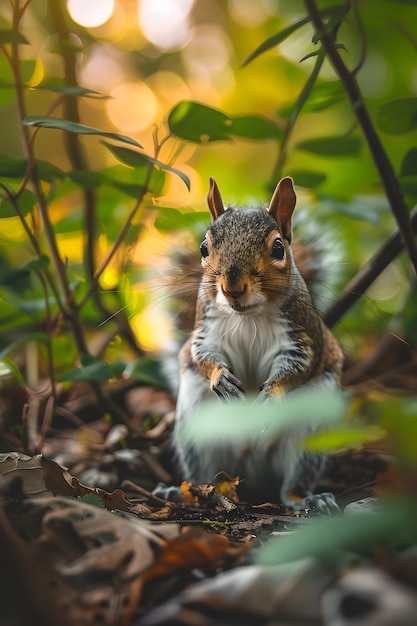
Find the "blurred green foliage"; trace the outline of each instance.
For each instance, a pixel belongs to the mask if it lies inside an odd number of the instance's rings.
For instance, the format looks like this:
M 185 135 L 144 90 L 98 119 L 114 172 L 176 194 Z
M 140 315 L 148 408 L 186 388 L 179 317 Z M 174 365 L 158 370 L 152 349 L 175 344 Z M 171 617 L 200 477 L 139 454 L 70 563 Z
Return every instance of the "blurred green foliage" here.
M 14 375 L 16 366 L 22 373 L 20 380 L 34 381 L 21 346 L 41 335 L 38 358 L 41 375 L 91 378 L 97 382 L 119 374 L 105 362 L 109 354 L 119 362 L 117 372 L 133 375 L 132 363 L 143 356 L 142 349 L 161 345 L 166 337 L 160 311 L 163 302 L 146 285 L 156 264 L 156 284 L 161 273 L 159 258 L 171 245 L 166 237 L 179 231 L 183 241 L 204 222 L 206 180 L 215 175 L 225 199 L 241 203 L 264 201 L 280 176 L 290 173 L 298 186 L 299 204 L 306 207 L 307 215 L 345 251 L 338 288 L 356 273 L 396 227 L 371 155 L 346 94 L 329 63 L 301 0 L 190 1 L 184 40 L 171 46 L 154 42 L 130 4 L 116 0 L 113 17 L 104 25 L 89 27 L 75 23 L 62 0 L 14 0 L 0 9 L 0 153 L 0 349 L 4 360 L 1 376 Z M 417 47 L 416 6 L 411 2 L 364 0 L 360 3 L 318 3 L 328 29 L 337 28 L 337 48 L 358 83 L 373 123 L 392 164 L 409 210 L 417 200 L 417 80 L 414 61 Z M 370 345 L 391 328 L 411 342 L 415 340 L 416 290 L 405 255 L 379 278 L 368 294 L 346 314 L 336 331 L 346 351 L 355 357 L 365 340 Z M 90 354 L 94 338 L 107 337 L 99 354 Z M 79 358 L 79 374 L 70 373 Z M 337 287 L 328 298 L 337 298 Z

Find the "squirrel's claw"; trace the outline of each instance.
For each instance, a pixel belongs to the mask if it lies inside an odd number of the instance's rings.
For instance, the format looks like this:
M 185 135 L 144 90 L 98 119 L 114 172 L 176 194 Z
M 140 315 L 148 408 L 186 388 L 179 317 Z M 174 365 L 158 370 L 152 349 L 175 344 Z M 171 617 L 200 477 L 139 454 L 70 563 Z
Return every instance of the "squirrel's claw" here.
M 235 399 L 242 398 L 245 391 L 240 380 L 233 375 L 230 371 L 225 368 L 222 368 L 215 379 L 212 383 L 211 386 L 212 391 L 218 396 L 225 399 Z
M 300 509 L 311 509 L 315 508 L 318 512 L 327 515 L 336 514 L 334 515 L 340 514 L 340 510 L 338 505 L 333 494 L 329 492 L 323 492 L 325 493 L 315 494 L 305 497 L 301 502 L 299 506 Z

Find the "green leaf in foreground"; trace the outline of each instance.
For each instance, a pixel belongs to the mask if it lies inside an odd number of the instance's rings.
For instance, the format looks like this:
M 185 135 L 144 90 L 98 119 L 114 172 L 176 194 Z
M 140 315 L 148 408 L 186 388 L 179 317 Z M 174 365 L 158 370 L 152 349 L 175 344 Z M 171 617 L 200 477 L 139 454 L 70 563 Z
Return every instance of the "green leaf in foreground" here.
M 378 545 L 412 544 L 417 538 L 417 534 L 413 511 L 405 504 L 392 504 L 378 513 L 363 513 L 340 518 L 322 519 L 292 534 L 271 539 L 266 546 L 259 551 L 258 556 L 259 562 L 266 565 L 270 565 L 290 562 L 308 557 L 318 557 L 326 560 L 339 559 L 341 551 L 368 551 Z
M 90 135 L 96 135 L 109 138 L 141 148 L 143 147 L 135 140 L 127 136 L 116 133 L 112 133 L 66 120 L 44 116 L 29 116 L 22 121 L 25 126 L 33 126 L 43 128 L 57 129 L 77 134 Z
M 358 154 L 361 147 L 361 141 L 359 137 L 337 136 L 339 137 L 324 137 L 306 140 L 296 144 L 296 148 L 300 150 L 324 157 L 332 156 L 352 156 Z
M 344 425 L 337 429 L 326 430 L 315 433 L 304 440 L 304 445 L 306 449 L 316 452 L 326 452 L 326 453 L 344 450 L 371 442 L 381 438 L 385 431 L 371 427 L 355 428 Z
M 60 378 L 60 382 L 69 381 L 94 381 L 103 382 L 114 378 L 113 372 L 109 364 L 94 357 L 88 354 L 81 354 L 81 367 L 71 371 Z
M 380 128 L 387 133 L 395 135 L 409 132 L 417 128 L 417 97 L 410 97 L 401 99 L 393 100 L 383 104 L 380 108 L 377 118 L 377 122 Z
M 126 165 L 136 168 L 142 168 L 147 167 L 151 164 L 158 168 L 159 168 L 175 175 L 182 179 L 189 191 L 190 189 L 190 180 L 184 173 L 179 170 L 165 164 L 157 159 L 130 149 L 109 144 L 103 141 L 102 144 L 120 161 Z
M 201 444 L 231 440 L 235 441 L 238 439 L 244 441 L 253 436 L 264 437 L 270 441 L 279 436 L 286 429 L 297 424 L 319 423 L 324 426 L 340 421 L 344 413 L 346 404 L 345 396 L 340 391 L 327 391 L 315 389 L 295 391 L 285 397 L 284 401 L 278 402 L 272 400 L 259 403 L 254 397 L 247 400 L 222 403 L 216 400 L 205 403 L 199 410 L 188 422 L 184 430 L 186 439 Z

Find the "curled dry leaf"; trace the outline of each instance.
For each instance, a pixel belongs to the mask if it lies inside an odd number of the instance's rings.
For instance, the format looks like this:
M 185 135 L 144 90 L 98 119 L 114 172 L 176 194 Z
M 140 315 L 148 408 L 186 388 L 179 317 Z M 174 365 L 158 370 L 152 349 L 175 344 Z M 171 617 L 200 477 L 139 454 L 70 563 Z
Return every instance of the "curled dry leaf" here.
M 137 520 L 127 520 L 98 508 L 62 497 L 46 500 L 37 498 L 25 500 L 25 513 L 17 517 L 13 515 L 13 522 L 18 525 L 15 531 L 6 517 L 2 521 L 13 550 L 13 560 L 18 559 L 19 567 L 14 586 L 17 591 L 16 596 L 28 594 L 29 602 L 36 606 L 40 624 L 61 623 L 82 626 L 89 626 L 96 623 L 122 626 L 129 623 L 141 593 L 143 572 L 153 562 L 153 551 L 149 543 L 161 541 L 159 535 L 153 535 L 148 523 Z M 19 534 L 29 527 L 28 518 L 31 518 L 31 539 L 24 543 Z M 37 533 L 34 524 L 34 518 L 38 520 Z
M 230 540 L 224 536 L 212 534 L 199 528 L 188 527 L 183 530 L 180 536 L 168 542 L 162 550 L 158 559 L 145 574 L 145 583 L 153 580 L 196 568 L 208 572 L 213 572 L 227 561 L 240 556 L 246 549 L 243 543 L 235 547 L 231 544 Z

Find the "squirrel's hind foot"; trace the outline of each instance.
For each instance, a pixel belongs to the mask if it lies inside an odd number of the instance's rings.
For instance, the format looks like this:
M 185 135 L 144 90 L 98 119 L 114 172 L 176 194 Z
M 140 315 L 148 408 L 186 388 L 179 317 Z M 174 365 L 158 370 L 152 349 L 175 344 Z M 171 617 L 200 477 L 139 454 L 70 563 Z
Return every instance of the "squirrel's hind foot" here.
M 305 497 L 301 502 L 297 504 L 297 509 L 316 509 L 318 513 L 329 515 L 340 515 L 340 509 L 337 503 L 333 494 L 329 492 L 326 492 L 318 494 L 313 494 Z

